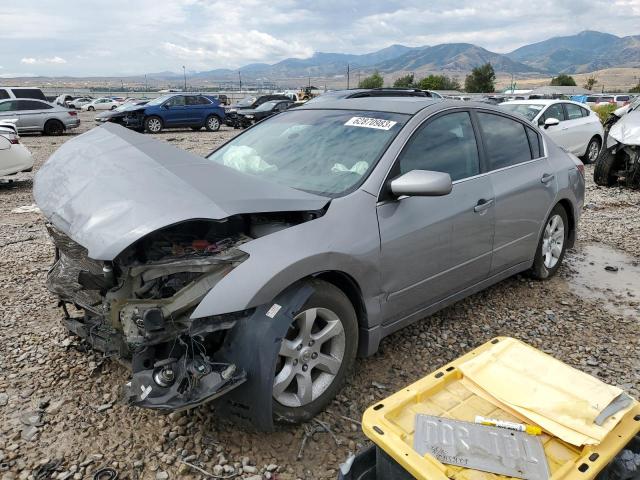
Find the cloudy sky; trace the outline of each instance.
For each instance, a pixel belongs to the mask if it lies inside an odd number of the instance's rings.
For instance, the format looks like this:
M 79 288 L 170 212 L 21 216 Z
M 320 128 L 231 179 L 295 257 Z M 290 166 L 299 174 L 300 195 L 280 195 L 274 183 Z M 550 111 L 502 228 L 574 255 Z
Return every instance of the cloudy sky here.
M 181 71 L 183 64 L 190 71 L 218 68 L 235 68 L 253 62 L 273 63 L 288 57 L 308 57 L 315 51 L 354 53 L 365 53 L 397 43 L 413 46 L 452 42 L 469 42 L 500 52 L 507 52 L 522 45 L 558 35 L 573 34 L 585 29 L 592 29 L 621 35 L 640 34 L 640 0 L 448 0 L 437 2 L 406 0 L 286 0 L 270 1 L 248 0 L 219 1 L 211 0 L 22 0 L 18 2 L 4 2 L 0 11 L 0 77 L 21 75 L 123 75 L 165 71 Z

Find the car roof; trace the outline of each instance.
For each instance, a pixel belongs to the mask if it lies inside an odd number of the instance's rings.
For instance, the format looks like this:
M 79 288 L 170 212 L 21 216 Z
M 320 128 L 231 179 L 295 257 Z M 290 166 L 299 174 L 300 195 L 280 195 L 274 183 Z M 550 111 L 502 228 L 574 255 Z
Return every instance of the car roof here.
M 439 103 L 444 103 L 443 99 L 439 99 L 428 97 L 412 97 L 402 96 L 396 97 L 384 96 L 382 97 L 339 98 L 332 99 L 327 98 L 321 102 L 309 102 L 300 106 L 296 109 L 330 109 L 353 110 L 376 111 L 394 113 L 408 114 L 412 115 L 429 106 Z M 463 105 L 466 103 L 460 102 L 454 102 L 458 105 Z

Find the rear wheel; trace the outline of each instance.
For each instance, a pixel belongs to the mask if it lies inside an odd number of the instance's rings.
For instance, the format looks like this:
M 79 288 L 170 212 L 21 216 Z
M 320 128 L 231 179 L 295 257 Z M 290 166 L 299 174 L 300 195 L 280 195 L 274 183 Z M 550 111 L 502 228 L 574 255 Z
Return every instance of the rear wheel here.
M 218 117 L 214 115 L 210 115 L 206 120 L 205 123 L 205 127 L 207 131 L 218 131 L 220 128 L 220 121 Z
M 91 106 L 90 106 L 86 108 L 88 109 L 86 110 L 91 111 L 95 111 L 95 107 Z
M 161 132 L 163 128 L 162 120 L 156 116 L 149 116 L 144 121 L 144 127 L 147 132 L 154 134 Z
M 594 180 L 597 185 L 604 186 L 612 186 L 616 184 L 618 179 L 615 168 L 616 163 L 616 155 L 611 152 L 612 151 L 608 149 L 602 151 L 602 152 L 595 162 L 594 173 Z
M 117 105 L 112 105 L 110 108 L 110 110 L 113 110 L 117 108 Z
M 601 144 L 599 137 L 595 136 L 589 141 L 585 154 L 582 157 L 583 162 L 586 164 L 594 163 L 597 159 L 600 152 Z
M 47 135 L 62 135 L 64 131 L 64 126 L 61 121 L 53 119 L 47 121 L 44 126 L 44 133 Z
M 280 347 L 273 384 L 273 409 L 276 420 L 297 423 L 308 420 L 323 410 L 340 390 L 347 376 L 354 365 L 358 340 L 358 327 L 356 313 L 348 297 L 334 285 L 320 280 L 312 280 L 314 292 L 295 317 Z
M 565 209 L 560 205 L 556 205 L 551 212 L 546 222 L 535 254 L 534 263 L 530 272 L 532 277 L 536 279 L 542 280 L 550 278 L 557 272 L 563 260 L 565 254 L 568 236 L 568 218 Z

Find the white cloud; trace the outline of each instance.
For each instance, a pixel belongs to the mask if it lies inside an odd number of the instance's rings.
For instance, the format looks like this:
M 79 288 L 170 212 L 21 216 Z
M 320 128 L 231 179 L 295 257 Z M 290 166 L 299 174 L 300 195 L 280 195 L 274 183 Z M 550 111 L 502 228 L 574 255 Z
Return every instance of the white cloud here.
M 39 64 L 66 64 L 67 62 L 65 59 L 58 56 L 54 56 L 49 58 L 39 58 L 27 57 L 21 59 L 21 63 L 26 64 L 32 65 Z

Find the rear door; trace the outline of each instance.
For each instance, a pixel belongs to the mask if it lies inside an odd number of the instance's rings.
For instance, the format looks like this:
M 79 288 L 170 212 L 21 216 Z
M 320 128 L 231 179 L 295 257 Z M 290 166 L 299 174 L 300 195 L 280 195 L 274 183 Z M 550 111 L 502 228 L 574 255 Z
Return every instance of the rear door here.
M 495 202 L 495 231 L 491 269 L 491 276 L 512 268 L 519 269 L 533 259 L 539 238 L 539 232 L 552 203 L 557 189 L 555 177 L 544 153 L 541 137 L 533 128 L 511 117 L 492 111 L 478 111 L 477 117 L 481 132 L 489 176 L 494 194 Z
M 563 104 L 566 118 L 564 124 L 566 137 L 569 151 L 579 156 L 583 155 L 592 136 L 593 129 L 589 126 L 590 118 L 583 115 L 583 109 L 579 106 L 568 102 Z
M 20 129 L 24 131 L 39 131 L 43 130 L 45 121 L 47 119 L 48 111 L 53 108 L 51 105 L 37 100 L 16 100 L 18 105 L 19 125 Z
M 377 211 L 381 240 L 381 263 L 383 290 L 386 294 L 384 316 L 390 324 L 487 278 L 490 269 L 494 222 L 493 193 L 490 179 L 485 175 L 480 175 L 479 145 L 469 111 L 465 109 L 441 114 L 426 121 L 407 142 L 389 176 L 391 179 L 413 170 L 431 170 L 449 173 L 453 181 L 453 188 L 450 194 L 439 197 L 419 197 L 389 198 L 378 203 Z

